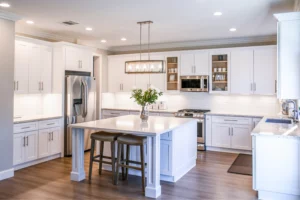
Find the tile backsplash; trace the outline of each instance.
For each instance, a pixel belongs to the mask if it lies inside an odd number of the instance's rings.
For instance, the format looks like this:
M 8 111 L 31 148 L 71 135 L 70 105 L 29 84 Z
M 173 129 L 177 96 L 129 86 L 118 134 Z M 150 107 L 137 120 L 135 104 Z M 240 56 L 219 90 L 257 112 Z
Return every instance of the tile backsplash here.
M 159 101 L 166 101 L 168 109 L 177 110 L 187 108 L 209 109 L 213 112 L 236 113 L 242 113 L 272 115 L 276 114 L 280 112 L 280 106 L 279 102 L 277 98 L 272 96 L 228 95 L 213 95 L 206 93 L 180 93 L 176 94 L 165 94 L 159 98 Z M 133 99 L 130 99 L 131 93 L 103 93 L 102 98 L 102 108 L 125 108 L 138 109 L 139 107 L 134 101 Z

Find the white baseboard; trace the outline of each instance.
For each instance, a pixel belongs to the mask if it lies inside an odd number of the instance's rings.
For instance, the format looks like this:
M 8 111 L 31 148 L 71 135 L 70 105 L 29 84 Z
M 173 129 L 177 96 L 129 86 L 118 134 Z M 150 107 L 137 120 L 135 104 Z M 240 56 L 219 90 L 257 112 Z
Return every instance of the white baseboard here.
M 225 148 L 215 147 L 207 146 L 206 149 L 208 151 L 215 151 L 219 152 L 234 153 L 240 153 L 247 154 L 251 155 L 252 153 L 252 151 L 250 150 L 241 150 L 231 149 Z
M 61 153 L 60 153 L 47 157 L 42 158 L 32 161 L 20 164 L 14 166 L 14 169 L 15 171 L 21 169 L 32 166 L 38 164 L 42 163 L 43 162 L 49 161 L 54 159 L 59 158 L 61 157 Z
M 258 198 L 262 200 L 299 200 L 300 198 L 300 196 L 296 195 L 293 195 L 280 193 L 265 191 L 258 191 Z
M 12 169 L 5 170 L 0 172 L 0 181 L 6 179 L 10 178 L 14 176 L 14 168 L 10 168 Z

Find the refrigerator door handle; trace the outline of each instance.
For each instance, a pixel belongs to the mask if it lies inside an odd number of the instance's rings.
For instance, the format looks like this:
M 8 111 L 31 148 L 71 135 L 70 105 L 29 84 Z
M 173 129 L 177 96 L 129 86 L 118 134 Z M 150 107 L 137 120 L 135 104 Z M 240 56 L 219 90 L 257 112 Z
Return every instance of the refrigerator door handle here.
M 87 102 L 88 90 L 87 86 L 88 88 L 86 81 L 82 81 L 83 91 L 82 101 L 83 107 L 83 111 L 82 116 L 84 119 L 87 115 Z

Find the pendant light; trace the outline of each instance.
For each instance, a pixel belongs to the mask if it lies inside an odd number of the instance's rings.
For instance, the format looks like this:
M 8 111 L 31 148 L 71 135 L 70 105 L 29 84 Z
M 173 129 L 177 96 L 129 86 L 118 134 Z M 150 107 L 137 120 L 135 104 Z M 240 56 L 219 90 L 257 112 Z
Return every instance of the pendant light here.
M 140 58 L 139 60 L 127 61 L 125 63 L 125 73 L 163 73 L 165 72 L 164 67 L 164 60 L 151 60 L 150 57 L 150 25 L 154 22 L 150 21 L 141 21 L 143 22 L 138 22 L 136 23 L 140 25 Z M 146 60 L 142 60 L 142 26 L 144 25 L 148 25 L 148 59 Z

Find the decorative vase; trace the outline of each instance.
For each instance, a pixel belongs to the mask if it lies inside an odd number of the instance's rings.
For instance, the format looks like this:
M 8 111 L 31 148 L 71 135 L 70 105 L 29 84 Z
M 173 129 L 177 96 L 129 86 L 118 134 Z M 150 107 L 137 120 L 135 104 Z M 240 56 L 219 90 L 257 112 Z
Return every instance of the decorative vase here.
M 147 106 L 142 106 L 142 109 L 140 114 L 140 118 L 141 118 L 143 122 L 147 122 L 149 115 L 149 111 Z

